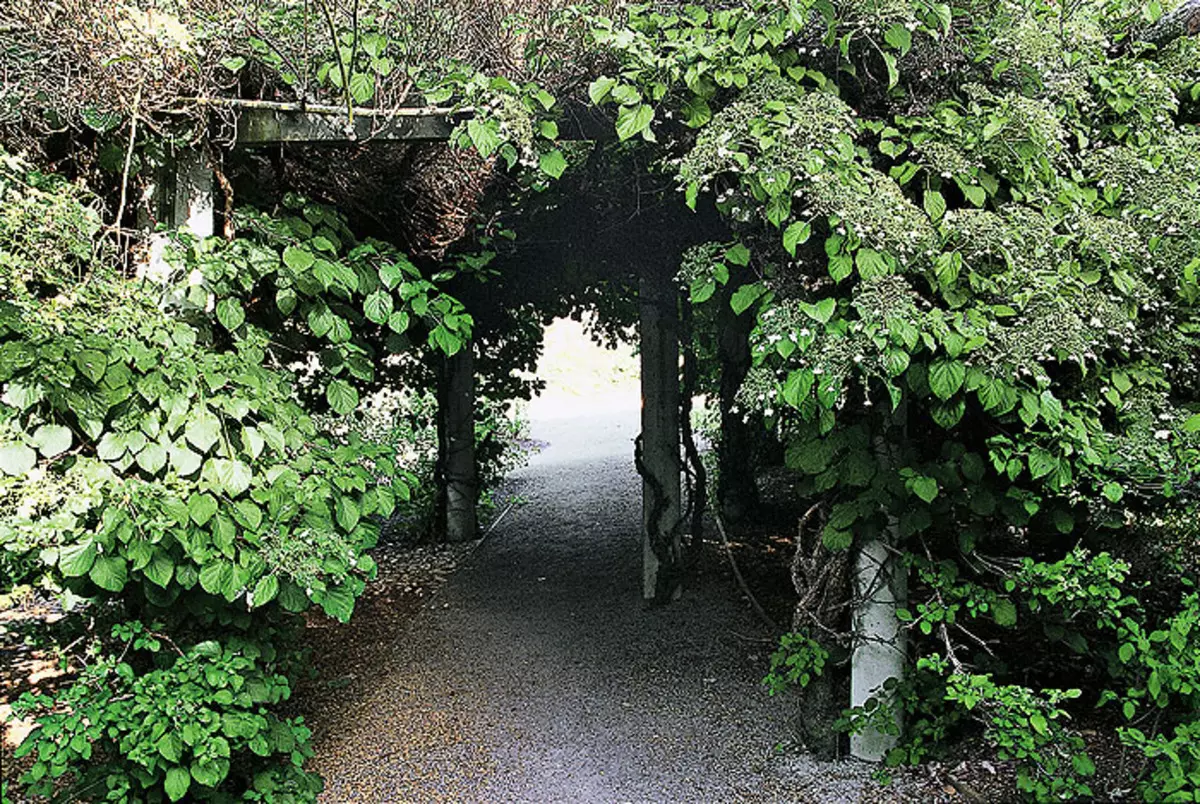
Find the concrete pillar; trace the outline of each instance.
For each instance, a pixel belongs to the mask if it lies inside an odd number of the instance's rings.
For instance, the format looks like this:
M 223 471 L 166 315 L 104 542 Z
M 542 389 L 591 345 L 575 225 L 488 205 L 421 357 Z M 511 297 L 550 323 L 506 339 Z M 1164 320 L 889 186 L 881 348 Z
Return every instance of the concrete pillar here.
M 179 152 L 173 165 L 160 171 L 142 190 L 142 199 L 138 212 L 138 224 L 141 229 L 151 232 L 145 261 L 138 269 L 139 277 L 164 285 L 171 281 L 173 270 L 165 255 L 169 237 L 166 233 L 153 231 L 160 223 L 188 231 L 197 238 L 210 237 L 215 230 L 214 175 L 202 153 L 194 149 Z M 177 288 L 164 303 L 185 305 L 185 293 Z
M 906 596 L 906 581 L 903 564 L 893 553 L 884 539 L 876 539 L 863 545 L 858 554 L 854 571 L 854 591 L 858 603 L 853 614 L 853 626 L 856 642 L 851 661 L 851 706 L 861 706 L 872 696 L 886 704 L 894 703 L 896 696 L 883 688 L 890 679 L 901 680 L 904 676 L 906 661 L 906 638 L 895 612 L 897 607 L 904 604 Z M 883 760 L 888 752 L 898 744 L 898 736 L 873 728 L 850 737 L 850 752 L 856 758 L 875 762 Z M 898 731 L 903 725 L 900 712 L 896 712 L 895 721 Z
M 896 699 L 894 692 L 883 689 L 888 680 L 900 681 L 904 677 L 907 661 L 906 633 L 896 615 L 897 608 L 907 605 L 907 568 L 895 550 L 900 543 L 898 518 L 889 513 L 887 529 L 876 538 L 860 546 L 853 571 L 853 591 L 855 606 L 852 616 L 854 647 L 851 659 L 851 707 L 860 706 L 873 697 L 885 704 L 893 704 Z M 853 757 L 874 762 L 882 761 L 888 752 L 897 745 L 903 724 L 901 713 L 896 711 L 894 717 L 896 735 L 877 729 L 870 729 L 851 737 L 850 750 Z M 896 446 L 906 438 L 907 405 L 902 402 L 873 444 L 881 473 L 889 473 L 897 471 Z
M 175 227 L 185 228 L 198 238 L 212 237 L 215 229 L 214 175 L 203 152 L 193 149 L 182 151 L 176 156 L 174 199 L 172 214 L 172 222 Z
M 679 597 L 682 589 L 678 575 L 682 549 L 678 526 L 681 514 L 681 472 L 679 418 L 680 403 L 678 291 L 669 272 L 650 268 L 640 281 L 640 344 L 642 401 L 641 422 L 643 489 L 643 592 L 645 599 L 666 600 Z

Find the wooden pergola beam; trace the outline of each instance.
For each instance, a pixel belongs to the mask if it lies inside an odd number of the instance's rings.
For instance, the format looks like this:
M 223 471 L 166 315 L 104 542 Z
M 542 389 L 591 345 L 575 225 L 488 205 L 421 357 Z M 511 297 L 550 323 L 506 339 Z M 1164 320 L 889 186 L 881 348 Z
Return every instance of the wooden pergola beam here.
M 342 108 L 340 116 L 307 110 L 247 108 L 239 111 L 237 126 L 237 144 L 243 146 L 258 146 L 288 143 L 303 143 L 342 144 L 371 141 L 437 142 L 448 140 L 457 124 L 470 114 L 446 112 L 403 116 L 356 115 L 351 123 Z
M 456 127 L 474 114 L 473 108 L 403 107 L 393 109 L 355 108 L 350 116 L 345 106 L 221 98 L 186 98 L 181 100 L 190 105 L 231 111 L 236 114 L 237 146 L 253 147 L 283 144 L 347 144 L 371 141 L 440 142 L 449 140 Z M 602 113 L 590 107 L 572 105 L 567 108 L 559 125 L 560 140 L 601 141 L 613 139 L 615 135 L 612 121 Z M 182 108 L 174 113 L 185 113 Z

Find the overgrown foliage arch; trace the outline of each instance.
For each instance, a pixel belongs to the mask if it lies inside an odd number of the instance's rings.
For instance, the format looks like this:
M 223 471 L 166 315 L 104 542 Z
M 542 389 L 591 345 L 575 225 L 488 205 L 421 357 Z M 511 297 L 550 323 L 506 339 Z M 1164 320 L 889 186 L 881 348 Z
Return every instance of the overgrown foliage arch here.
M 415 346 L 452 358 L 476 332 L 465 286 L 490 275 L 505 231 L 472 181 L 451 205 L 464 240 L 415 255 L 356 234 L 338 209 L 289 194 L 271 211 L 227 208 L 228 238 L 173 237 L 165 286 L 122 278 L 104 232 L 137 214 L 125 192 L 196 130 L 179 121 L 260 103 L 284 113 L 328 102 L 383 124 L 415 95 L 448 116 L 471 171 L 534 195 L 587 164 L 560 136 L 572 98 L 613 112 L 616 138 L 650 155 L 648 175 L 674 183 L 687 206 L 713 203 L 728 228 L 670 264 L 702 320 L 745 322 L 751 370 L 724 386 L 724 433 L 750 412 L 784 443 L 798 494 L 813 505 L 802 524 L 794 573 L 803 598 L 835 602 L 801 609 L 775 660 L 774 683 L 822 684 L 842 657 L 878 672 L 840 719 L 860 753 L 918 763 L 972 721 L 1020 770 L 1020 789 L 1032 798 L 1093 796 L 1094 763 L 1069 718 L 1076 699 L 1109 707 L 1120 743 L 1145 758 L 1136 791 L 1145 799 L 1189 800 L 1200 788 L 1196 738 L 1200 658 L 1193 516 L 1200 419 L 1195 370 L 1200 243 L 1199 6 L 1192 0 L 1172 9 L 1119 0 L 1065 6 L 1056 2 L 835 4 L 822 1 L 551 12 L 509 27 L 503 57 L 478 65 L 430 32 L 459 30 L 461 19 L 426 8 L 417 36 L 389 3 L 315 2 L 238 8 L 122 6 L 106 18 L 84 7 L 17 16 L 21 94 L 6 96 L 13 142 L 42 145 L 48 127 L 87 127 L 91 135 L 41 153 L 61 157 L 82 144 L 121 199 L 106 222 L 92 197 L 9 156 L 0 179 L 5 239 L 0 364 L 4 535 L 77 593 L 109 595 L 120 619 L 63 700 L 26 699 L 43 724 L 22 750 L 37 753 L 28 783 L 47 794 L 66 778 L 112 799 L 312 799 L 320 783 L 303 771 L 307 729 L 274 713 L 294 669 L 282 623 L 311 602 L 344 620 L 369 576 L 377 522 L 412 483 L 384 450 L 313 414 L 344 414 Z M 69 102 L 28 74 L 43 53 L 97 90 Z M 1054 688 L 1048 680 L 1065 657 L 1088 668 L 1086 688 Z M 1014 669 L 1010 646 L 1037 645 L 1047 665 Z M 169 712 L 136 708 L 148 694 L 190 703 Z M 285 354 L 321 354 L 313 371 L 296 375 Z M 68 42 L 54 40 L 55 13 L 75 14 Z M 1137 593 L 1154 576 L 1167 603 Z M 883 619 L 862 614 L 887 597 Z M 217 148 L 206 158 L 228 180 Z

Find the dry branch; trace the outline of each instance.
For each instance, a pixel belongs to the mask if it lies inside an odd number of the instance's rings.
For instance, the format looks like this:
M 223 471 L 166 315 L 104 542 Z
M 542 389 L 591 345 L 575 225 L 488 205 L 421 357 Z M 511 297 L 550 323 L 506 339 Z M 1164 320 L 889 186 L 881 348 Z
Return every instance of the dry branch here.
M 727 557 L 739 587 L 755 612 L 762 622 L 775 633 L 779 633 L 783 630 L 767 613 L 749 587 L 733 554 L 719 511 L 715 515 L 716 524 Z
M 1152 44 L 1161 49 L 1177 39 L 1200 34 L 1200 0 L 1185 0 L 1185 2 L 1173 10 L 1165 14 L 1156 22 L 1139 32 L 1134 37 L 1137 41 Z

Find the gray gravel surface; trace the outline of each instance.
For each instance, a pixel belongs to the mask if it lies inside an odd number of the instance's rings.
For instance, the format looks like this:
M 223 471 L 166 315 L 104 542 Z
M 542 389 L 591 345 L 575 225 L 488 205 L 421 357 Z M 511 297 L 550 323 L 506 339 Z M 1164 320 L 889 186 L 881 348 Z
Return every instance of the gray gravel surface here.
M 336 711 L 318 716 L 316 769 L 327 778 L 325 801 L 634 802 L 899 801 L 902 789 L 880 787 L 860 763 L 823 763 L 775 748 L 788 733 L 786 706 L 767 696 L 760 683 L 770 645 L 752 640 L 765 635 L 728 578 L 713 572 L 691 584 L 679 603 L 650 609 L 640 600 L 639 481 L 631 465 L 638 410 L 627 406 L 576 417 L 534 419 L 532 437 L 549 443 L 516 478 L 526 502 L 512 511 L 421 610 L 374 637 L 385 642 L 359 693 Z M 931 800 L 935 790 L 919 793 L 910 785 L 904 800 Z

